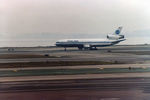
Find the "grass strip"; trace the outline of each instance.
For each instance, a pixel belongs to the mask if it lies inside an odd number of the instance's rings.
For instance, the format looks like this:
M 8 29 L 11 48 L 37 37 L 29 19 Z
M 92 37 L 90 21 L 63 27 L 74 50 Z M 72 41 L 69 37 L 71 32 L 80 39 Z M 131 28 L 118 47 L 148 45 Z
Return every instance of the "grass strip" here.
M 134 68 L 130 69 L 126 68 L 107 68 L 103 69 L 95 68 L 83 68 L 79 69 L 41 69 L 25 70 L 8 70 L 0 71 L 0 77 L 7 77 L 22 76 L 37 76 L 52 75 L 71 75 L 86 74 L 104 74 L 119 73 L 128 73 L 143 72 L 150 72 L 150 68 L 142 69 L 144 68 Z
M 0 63 L 0 68 L 16 68 L 31 67 L 41 67 L 42 66 L 46 67 L 50 67 L 53 66 L 51 67 L 56 66 L 70 66 L 85 65 L 100 65 L 115 64 L 123 64 L 120 62 L 116 62 L 118 61 L 112 62 L 98 61 L 48 61 L 44 62 L 23 62 L 9 63 Z

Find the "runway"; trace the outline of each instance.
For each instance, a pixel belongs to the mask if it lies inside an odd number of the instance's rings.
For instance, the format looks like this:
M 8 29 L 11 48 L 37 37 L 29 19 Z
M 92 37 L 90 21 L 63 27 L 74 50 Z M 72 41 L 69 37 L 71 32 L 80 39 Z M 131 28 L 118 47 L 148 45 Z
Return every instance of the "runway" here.
M 150 96 L 150 45 L 135 45 L 129 46 L 115 46 L 109 47 L 99 48 L 99 50 L 89 51 L 79 51 L 74 48 L 69 48 L 65 52 L 63 48 L 51 47 L 17 47 L 12 51 L 8 51 L 8 49 L 13 47 L 5 48 L 0 48 L 0 100 L 149 100 Z
M 124 63 L 129 63 L 127 64 L 134 63 L 141 63 L 150 62 L 150 46 L 148 45 L 137 45 L 132 46 L 116 46 L 99 48 L 99 50 L 95 50 L 89 51 L 90 50 L 84 51 L 79 51 L 78 49 L 74 48 L 68 48 L 67 52 L 62 49 L 64 48 L 50 47 L 28 47 L 22 47 L 14 48 L 14 51 L 8 51 L 8 48 L 0 48 L 0 63 L 5 63 L 30 62 L 37 62 L 56 61 L 107 61 L 112 62 L 116 61 Z M 18 55 L 23 55 L 34 55 L 31 57 L 23 57 L 15 58 L 15 56 L 18 57 Z M 8 56 L 8 55 L 12 55 L 13 56 L 12 60 L 11 57 L 5 57 L 5 55 Z M 45 55 L 49 55 L 51 57 L 45 57 Z
M 36 100 L 50 100 L 48 99 L 57 100 L 105 100 L 149 100 L 150 96 L 150 88 L 149 86 L 150 82 L 150 78 L 108 78 L 106 79 L 88 79 L 68 80 L 62 80 L 56 81 L 58 80 L 48 81 L 30 81 L 24 82 L 22 85 L 22 82 L 10 82 L 0 83 L 1 84 L 0 97 L 1 100 L 19 100 L 17 99 L 25 100 L 29 99 Z

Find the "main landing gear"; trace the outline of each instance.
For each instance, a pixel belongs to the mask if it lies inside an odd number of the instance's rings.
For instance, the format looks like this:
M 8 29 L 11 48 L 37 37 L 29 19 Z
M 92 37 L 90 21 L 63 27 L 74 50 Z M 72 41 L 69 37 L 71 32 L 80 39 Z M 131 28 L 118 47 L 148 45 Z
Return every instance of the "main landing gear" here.
M 78 47 L 79 50 L 99 50 L 95 47 Z
M 64 51 L 67 51 L 66 47 L 64 47 Z

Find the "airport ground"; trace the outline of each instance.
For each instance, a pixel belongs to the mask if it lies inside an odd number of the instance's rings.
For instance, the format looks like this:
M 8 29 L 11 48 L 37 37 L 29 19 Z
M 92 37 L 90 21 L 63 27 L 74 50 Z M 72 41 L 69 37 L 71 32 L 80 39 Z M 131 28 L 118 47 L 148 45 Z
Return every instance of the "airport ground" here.
M 52 47 L 16 47 L 12 48 L 10 47 L 0 48 L 0 100 L 61 100 L 122 100 L 149 100 L 150 96 L 150 45 L 125 45 L 121 46 L 117 46 L 98 48 L 98 50 L 92 50 L 80 51 L 76 48 L 69 48 L 64 52 L 64 48 Z

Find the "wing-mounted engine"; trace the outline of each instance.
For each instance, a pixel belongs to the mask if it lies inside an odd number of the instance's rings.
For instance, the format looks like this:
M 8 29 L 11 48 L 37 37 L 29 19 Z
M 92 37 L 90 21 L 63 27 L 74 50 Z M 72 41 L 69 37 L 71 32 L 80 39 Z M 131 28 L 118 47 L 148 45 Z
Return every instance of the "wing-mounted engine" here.
M 112 34 L 108 34 L 107 37 L 107 39 L 116 40 L 120 39 L 124 39 L 124 35 L 118 35 Z

